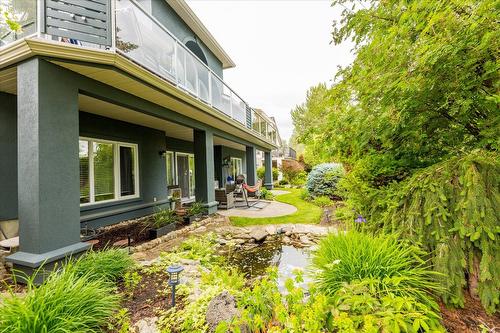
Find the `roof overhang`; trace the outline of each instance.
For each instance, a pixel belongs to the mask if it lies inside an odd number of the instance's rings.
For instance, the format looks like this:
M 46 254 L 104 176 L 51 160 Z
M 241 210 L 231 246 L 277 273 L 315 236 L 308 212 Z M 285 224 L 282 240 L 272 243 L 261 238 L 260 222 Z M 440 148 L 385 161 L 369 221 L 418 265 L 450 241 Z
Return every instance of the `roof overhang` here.
M 201 21 L 184 0 L 165 0 L 189 27 L 210 50 L 222 63 L 224 69 L 235 67 L 235 63 L 233 61 Z
M 4 48 L 0 49 L 0 70 L 14 66 L 18 63 L 29 58 L 37 56 L 46 57 L 50 61 L 58 65 L 137 96 L 206 124 L 266 149 L 275 149 L 276 145 L 257 136 L 251 130 L 174 85 L 167 80 L 163 79 L 112 50 L 85 48 L 65 43 L 35 38 L 26 38 L 15 42 Z

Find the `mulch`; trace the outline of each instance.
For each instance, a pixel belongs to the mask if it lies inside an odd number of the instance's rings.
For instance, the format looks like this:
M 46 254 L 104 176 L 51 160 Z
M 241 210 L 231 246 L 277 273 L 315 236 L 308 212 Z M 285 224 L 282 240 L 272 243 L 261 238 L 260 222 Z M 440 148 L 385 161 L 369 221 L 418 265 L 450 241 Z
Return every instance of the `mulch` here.
M 492 315 L 487 315 L 479 300 L 474 299 L 467 295 L 465 296 L 465 307 L 462 309 L 454 309 L 446 308 L 444 304 L 440 304 L 441 312 L 444 324 L 449 333 L 478 333 L 485 332 L 480 329 L 482 324 L 488 333 L 496 333 L 500 332 L 500 312 Z
M 153 317 L 158 316 L 160 311 L 170 308 L 171 290 L 168 286 L 168 274 L 165 272 L 150 273 L 146 274 L 141 272 L 142 279 L 136 288 L 127 294 L 127 292 L 122 282 L 120 285 L 118 290 L 124 295 L 126 295 L 121 305 L 129 310 L 131 322 L 135 323 L 144 318 Z

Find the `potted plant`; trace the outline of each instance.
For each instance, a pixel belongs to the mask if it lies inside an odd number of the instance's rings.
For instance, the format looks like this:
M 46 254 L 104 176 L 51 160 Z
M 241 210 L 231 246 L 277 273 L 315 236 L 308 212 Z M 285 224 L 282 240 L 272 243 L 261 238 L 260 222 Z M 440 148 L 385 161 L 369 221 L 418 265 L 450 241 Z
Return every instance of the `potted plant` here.
M 176 229 L 177 216 L 174 210 L 169 209 L 165 209 L 159 208 L 153 215 L 148 224 L 150 228 L 149 233 L 150 239 L 154 239 L 160 237 L 169 233 Z
M 186 216 L 184 216 L 184 223 L 188 224 L 191 223 L 197 218 L 201 216 L 205 213 L 205 208 L 202 202 L 194 202 L 187 208 L 186 212 Z

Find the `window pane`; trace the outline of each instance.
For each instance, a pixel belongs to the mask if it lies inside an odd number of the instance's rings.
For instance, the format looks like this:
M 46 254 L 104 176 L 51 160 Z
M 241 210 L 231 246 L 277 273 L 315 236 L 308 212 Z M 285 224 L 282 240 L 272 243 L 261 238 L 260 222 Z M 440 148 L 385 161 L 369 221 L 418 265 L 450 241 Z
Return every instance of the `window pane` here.
M 79 158 L 80 180 L 80 203 L 90 203 L 90 194 L 89 161 L 89 142 L 81 140 L 79 142 Z
M 115 198 L 114 189 L 114 159 L 113 144 L 93 142 L 94 180 L 95 203 L 96 202 L 113 199 Z
M 130 147 L 119 146 L 120 156 L 120 182 L 121 196 L 127 196 L 135 194 L 135 148 Z
M 167 182 L 167 186 L 171 186 L 174 185 L 174 156 L 173 152 L 167 152 L 166 155 L 166 164 Z

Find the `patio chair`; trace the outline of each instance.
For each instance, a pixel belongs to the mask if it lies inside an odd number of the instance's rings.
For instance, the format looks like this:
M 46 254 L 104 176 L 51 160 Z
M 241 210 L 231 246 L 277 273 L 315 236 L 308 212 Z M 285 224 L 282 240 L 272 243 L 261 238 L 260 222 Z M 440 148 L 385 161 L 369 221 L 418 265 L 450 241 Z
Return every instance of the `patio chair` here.
M 253 207 L 261 209 L 264 207 L 255 206 L 260 202 L 261 196 L 261 192 L 260 190 L 262 186 L 262 180 L 260 180 L 253 186 L 246 184 L 244 176 L 241 175 L 236 178 L 236 188 L 234 192 L 240 194 L 244 199 L 248 208 Z M 250 204 L 249 199 L 248 201 L 249 194 L 253 194 L 254 197 L 257 197 L 258 200 Z
M 225 209 L 230 209 L 235 207 L 234 199 L 234 195 L 232 191 L 228 191 L 225 189 L 215 189 L 215 199 L 218 203 L 218 208 Z

